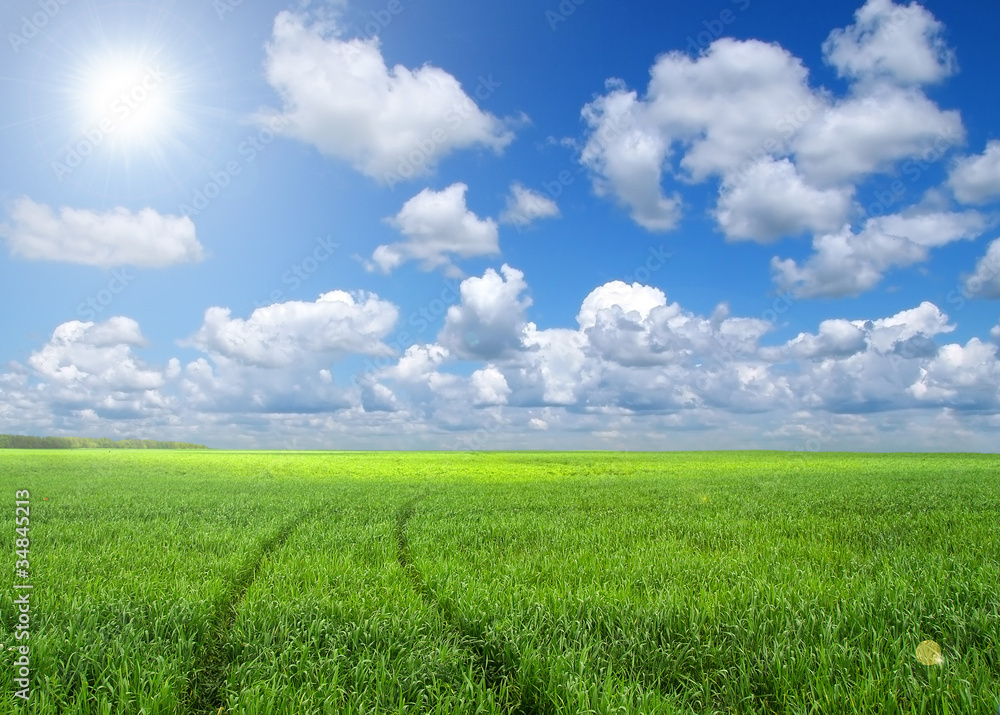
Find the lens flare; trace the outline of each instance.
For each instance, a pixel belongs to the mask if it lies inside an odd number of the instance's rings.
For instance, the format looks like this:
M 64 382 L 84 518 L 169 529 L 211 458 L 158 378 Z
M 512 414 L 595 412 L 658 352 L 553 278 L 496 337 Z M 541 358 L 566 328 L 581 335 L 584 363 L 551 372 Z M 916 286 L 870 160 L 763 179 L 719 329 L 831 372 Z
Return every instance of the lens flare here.
M 919 644 L 916 650 L 916 656 L 919 662 L 927 666 L 936 665 L 942 665 L 944 661 L 939 644 L 932 640 L 925 640 Z

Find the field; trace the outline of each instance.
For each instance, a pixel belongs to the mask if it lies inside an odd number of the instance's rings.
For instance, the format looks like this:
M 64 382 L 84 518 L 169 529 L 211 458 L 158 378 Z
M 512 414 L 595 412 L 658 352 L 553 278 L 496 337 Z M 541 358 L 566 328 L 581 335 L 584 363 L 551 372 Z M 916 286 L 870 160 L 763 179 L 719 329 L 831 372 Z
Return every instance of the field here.
M 337 453 L 0 450 L 0 565 L 7 585 L 0 587 L 0 713 L 434 713 L 996 713 L 1000 692 L 1000 457 L 993 455 L 883 455 L 770 453 Z M 15 490 L 30 489 L 30 706 L 15 699 L 15 597 Z M 944 663 L 924 666 L 914 653 L 927 638 L 941 644 Z

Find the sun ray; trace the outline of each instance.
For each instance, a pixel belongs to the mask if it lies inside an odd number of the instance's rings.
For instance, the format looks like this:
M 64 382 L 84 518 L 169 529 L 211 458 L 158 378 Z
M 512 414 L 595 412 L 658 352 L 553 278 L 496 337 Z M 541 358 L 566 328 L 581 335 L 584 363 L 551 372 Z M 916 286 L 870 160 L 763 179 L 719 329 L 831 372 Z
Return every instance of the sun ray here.
M 39 56 L 29 91 L 29 112 L 38 144 L 56 179 L 109 199 L 146 198 L 188 189 L 186 180 L 201 175 L 212 158 L 231 112 L 225 107 L 227 89 L 219 63 L 210 45 L 181 18 L 162 8 L 123 3 L 90 9 L 50 36 L 48 44 L 38 46 Z
M 76 99 L 77 109 L 84 132 L 105 134 L 112 149 L 141 150 L 152 148 L 174 129 L 177 118 L 177 80 L 157 57 L 143 57 L 140 51 L 127 55 L 102 57 L 84 71 Z

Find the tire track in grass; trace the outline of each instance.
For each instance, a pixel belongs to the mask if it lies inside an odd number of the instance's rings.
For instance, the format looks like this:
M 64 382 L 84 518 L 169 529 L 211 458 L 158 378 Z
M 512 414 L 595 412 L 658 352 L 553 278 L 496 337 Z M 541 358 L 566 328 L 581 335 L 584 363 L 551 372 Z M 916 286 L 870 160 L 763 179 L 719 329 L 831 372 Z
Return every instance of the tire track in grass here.
M 414 563 L 409 550 L 406 532 L 408 523 L 415 511 L 416 502 L 423 497 L 415 497 L 404 504 L 397 513 L 395 532 L 397 547 L 397 561 L 410 580 L 414 589 L 428 605 L 441 613 L 450 629 L 462 638 L 464 646 L 472 652 L 488 689 L 500 693 L 505 682 L 509 688 L 516 683 L 517 665 L 510 666 L 503 654 L 515 652 L 507 642 L 490 642 L 482 631 L 468 619 L 448 600 L 441 600 L 428 585 Z M 520 692 L 520 698 L 515 702 L 507 701 L 507 711 L 513 715 L 554 715 L 555 711 L 551 704 L 541 701 L 542 688 L 535 683 L 531 688 Z
M 306 510 L 287 522 L 273 535 L 262 544 L 256 556 L 244 565 L 217 607 L 207 639 L 201 646 L 197 655 L 194 672 L 186 699 L 188 712 L 194 715 L 209 713 L 216 715 L 222 712 L 225 705 L 225 693 L 226 673 L 230 663 L 227 653 L 227 637 L 235 620 L 238 609 L 248 590 L 255 580 L 265 559 L 280 549 L 298 527 L 328 505 L 324 503 Z

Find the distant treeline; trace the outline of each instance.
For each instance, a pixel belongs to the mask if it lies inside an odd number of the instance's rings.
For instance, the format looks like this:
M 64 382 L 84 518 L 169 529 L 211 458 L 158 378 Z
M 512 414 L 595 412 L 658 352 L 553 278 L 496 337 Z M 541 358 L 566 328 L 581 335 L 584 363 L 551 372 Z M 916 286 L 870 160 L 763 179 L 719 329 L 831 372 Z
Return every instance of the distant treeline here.
M 100 448 L 111 449 L 209 449 L 205 445 L 168 441 L 129 439 L 115 441 L 107 438 L 65 437 L 44 437 L 9 435 L 0 434 L 0 448 L 21 449 L 96 449 Z

